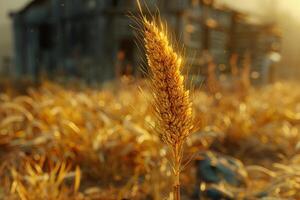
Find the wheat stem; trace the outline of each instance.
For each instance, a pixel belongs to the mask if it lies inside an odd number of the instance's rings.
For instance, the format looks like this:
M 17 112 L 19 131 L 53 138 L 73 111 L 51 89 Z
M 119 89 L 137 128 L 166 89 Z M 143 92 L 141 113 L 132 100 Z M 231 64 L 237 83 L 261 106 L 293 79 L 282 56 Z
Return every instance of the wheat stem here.
M 173 149 L 174 167 L 174 176 L 173 193 L 173 199 L 176 200 L 180 200 L 180 177 L 181 167 L 182 153 L 181 155 L 182 144 L 175 144 L 174 148 Z

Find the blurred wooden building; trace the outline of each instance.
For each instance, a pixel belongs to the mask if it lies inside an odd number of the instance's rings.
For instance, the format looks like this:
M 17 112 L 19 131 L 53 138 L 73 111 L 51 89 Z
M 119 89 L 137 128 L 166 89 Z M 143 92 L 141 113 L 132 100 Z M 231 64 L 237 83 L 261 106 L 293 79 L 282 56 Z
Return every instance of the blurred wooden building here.
M 120 74 L 138 74 L 138 68 L 142 62 L 143 56 L 135 44 L 135 35 L 133 30 L 130 26 L 132 20 L 127 13 L 137 14 L 138 10 L 135 0 L 33 0 L 26 7 L 19 11 L 10 14 L 14 25 L 15 55 L 15 68 L 13 72 L 16 77 L 22 76 L 37 77 L 41 74 L 53 75 L 60 74 L 68 76 L 76 76 L 91 80 L 105 81 L 113 78 Z M 265 63 L 265 59 L 269 52 L 280 50 L 280 35 L 274 32 L 274 26 L 247 22 L 247 16 L 229 8 L 219 7 L 211 0 L 149 0 L 140 2 L 147 2 L 147 9 L 154 13 L 159 9 L 162 17 L 168 22 L 168 26 L 174 31 L 177 40 L 185 45 L 187 63 L 195 73 L 206 74 L 206 62 L 203 58 L 203 52 L 210 52 L 219 68 L 224 71 L 228 70 L 228 59 L 234 53 L 243 56 L 246 52 L 250 52 L 253 62 L 253 68 L 260 73 Z

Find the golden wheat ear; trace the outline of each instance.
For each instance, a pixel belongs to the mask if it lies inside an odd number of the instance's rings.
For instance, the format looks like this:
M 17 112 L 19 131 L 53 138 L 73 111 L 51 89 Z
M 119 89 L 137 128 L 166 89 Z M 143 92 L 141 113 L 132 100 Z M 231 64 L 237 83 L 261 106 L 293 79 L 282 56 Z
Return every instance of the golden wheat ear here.
M 182 143 L 190 133 L 192 126 L 192 113 L 191 102 L 189 96 L 189 92 L 184 85 L 184 78 L 181 72 L 182 67 L 181 64 L 181 57 L 175 53 L 164 32 L 160 30 L 154 22 L 150 22 L 144 17 L 144 23 L 145 31 L 144 37 L 147 59 L 150 70 L 151 86 L 153 90 L 155 103 L 155 110 L 158 118 L 159 126 L 161 133 L 161 139 L 166 143 L 172 145 L 178 143 Z
M 181 73 L 182 65 L 181 58 L 174 50 L 171 46 L 164 30 L 153 21 L 149 21 L 143 16 L 142 21 L 144 28 L 144 41 L 148 65 L 150 70 L 151 88 L 153 89 L 154 107 L 157 118 L 157 128 L 160 134 L 160 137 L 163 142 L 170 146 L 172 154 L 172 158 L 174 177 L 174 199 L 176 200 L 180 199 L 180 182 L 179 178 L 181 169 L 182 151 L 184 142 L 191 132 L 192 126 L 192 108 L 189 95 L 189 91 L 184 87 L 184 78 Z

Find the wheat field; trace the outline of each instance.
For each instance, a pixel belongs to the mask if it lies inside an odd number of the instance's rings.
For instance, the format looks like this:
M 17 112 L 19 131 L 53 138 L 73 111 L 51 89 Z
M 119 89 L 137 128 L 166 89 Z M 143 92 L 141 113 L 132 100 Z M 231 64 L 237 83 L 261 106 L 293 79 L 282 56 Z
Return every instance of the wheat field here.
M 100 89 L 85 87 L 66 87 L 46 81 L 38 88 L 28 89 L 27 95 L 18 95 L 0 94 L 0 199 L 61 199 L 172 199 L 170 188 L 172 173 L 167 154 L 167 146 L 161 143 L 157 134 L 153 133 L 152 125 L 156 122 L 151 112 L 151 91 L 143 81 L 123 79 L 118 82 L 111 83 Z M 260 88 L 250 88 L 245 97 L 240 98 L 240 94 L 223 92 L 217 95 L 212 95 L 200 89 L 194 90 L 192 96 L 195 121 L 199 128 L 187 140 L 182 163 L 188 162 L 182 171 L 181 182 L 182 199 L 190 199 L 197 183 L 194 161 L 199 159 L 199 152 L 205 151 L 222 153 L 240 160 L 244 167 L 239 169 L 246 183 L 236 188 L 225 183 L 213 184 L 201 184 L 201 188 L 216 187 L 232 195 L 234 199 L 254 198 L 257 193 L 265 192 L 269 198 L 290 199 L 298 199 L 300 186 L 300 159 L 297 153 L 299 147 L 300 115 L 300 91 L 296 83 L 279 82 Z

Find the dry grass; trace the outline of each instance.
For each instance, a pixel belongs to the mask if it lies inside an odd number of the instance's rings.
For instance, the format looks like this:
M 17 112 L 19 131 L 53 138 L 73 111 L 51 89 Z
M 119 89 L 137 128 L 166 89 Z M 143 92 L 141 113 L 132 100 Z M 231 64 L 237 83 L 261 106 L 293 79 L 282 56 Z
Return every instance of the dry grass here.
M 78 189 L 80 184 L 80 180 L 81 174 L 79 167 L 73 172 L 71 174 L 70 167 L 72 167 L 64 162 L 55 164 L 49 163 L 46 166 L 45 159 L 42 158 L 38 163 L 32 163 L 27 160 L 22 168 L 25 169 L 21 174 L 13 168 L 11 172 L 13 180 L 11 187 L 11 195 L 9 199 L 36 200 L 42 200 L 46 199 L 53 200 L 78 199 L 83 199 L 82 196 L 78 193 Z M 64 183 L 67 178 L 71 178 L 75 177 L 74 183 L 74 187 L 72 188 L 69 187 Z
M 53 190 L 64 199 L 74 198 L 95 199 L 120 199 L 124 198 L 135 199 L 163 199 L 169 197 L 172 171 L 166 158 L 167 148 L 160 143 L 156 135 L 151 134 L 152 129 L 147 125 L 154 123 L 151 106 L 145 96 L 151 97 L 151 92 L 143 82 L 133 82 L 124 81 L 99 90 L 87 88 L 77 89 L 67 89 L 53 83 L 45 83 L 38 89 L 30 89 L 28 95 L 15 97 L 5 94 L 0 94 L 0 199 L 21 199 L 21 187 L 25 187 L 25 194 L 29 192 L 32 197 L 38 197 L 43 193 L 49 200 L 54 193 L 48 192 Z M 205 147 L 209 147 L 213 150 L 241 159 L 246 166 L 247 177 L 245 186 L 234 188 L 225 185 L 221 186 L 236 196 L 252 196 L 256 193 L 263 191 L 269 191 L 268 196 L 281 199 L 298 199 L 300 162 L 297 154 L 299 147 L 300 118 L 299 113 L 300 91 L 297 83 L 278 83 L 258 89 L 250 89 L 243 100 L 239 99 L 239 94 L 229 94 L 225 92 L 216 97 L 199 90 L 193 95 L 193 108 L 196 120 L 201 119 L 202 128 L 201 132 L 193 134 L 188 140 L 187 155 L 192 155 Z M 193 191 L 195 181 L 194 168 L 191 163 L 182 172 L 181 182 L 182 188 L 182 198 L 186 199 Z M 47 175 L 57 180 L 58 176 L 67 178 L 52 187 L 48 179 L 38 179 Z M 73 186 L 79 184 L 75 177 L 76 166 L 80 167 L 81 175 L 80 187 L 76 193 Z M 62 176 L 56 169 L 66 164 L 67 167 Z M 143 95 L 136 89 L 138 84 L 144 90 Z M 30 168 L 35 169 L 37 165 L 41 170 L 30 173 Z M 44 193 L 38 192 L 40 187 L 47 188 Z M 27 181 L 36 180 L 36 185 Z M 265 173 L 267 168 L 272 173 Z M 23 166 L 32 166 L 27 169 Z M 44 158 L 44 164 L 40 164 Z

